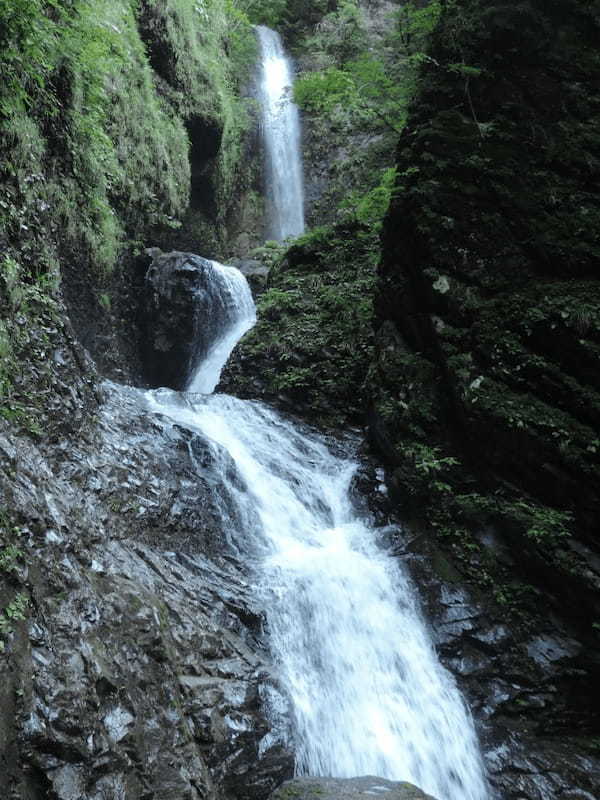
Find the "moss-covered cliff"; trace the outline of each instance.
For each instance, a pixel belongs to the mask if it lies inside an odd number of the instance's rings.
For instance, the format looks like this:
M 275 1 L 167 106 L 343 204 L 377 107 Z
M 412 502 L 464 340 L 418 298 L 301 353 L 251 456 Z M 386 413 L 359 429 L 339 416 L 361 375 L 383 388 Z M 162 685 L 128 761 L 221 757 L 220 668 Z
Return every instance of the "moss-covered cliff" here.
M 268 246 L 259 253 L 266 260 L 274 260 L 265 290 L 257 299 L 258 322 L 235 351 L 224 373 L 222 387 L 242 397 L 257 397 L 279 405 L 318 424 L 335 428 L 363 423 L 366 400 L 363 389 L 373 346 L 372 320 L 375 273 L 379 249 L 377 231 L 355 222 L 342 226 L 317 228 L 296 240 L 288 249 Z
M 600 470 L 600 315 L 599 99 L 595 82 L 600 66 L 597 48 L 599 6 L 571 1 L 500 3 L 483 0 L 447 2 L 421 80 L 419 94 L 399 144 L 396 195 L 387 218 L 377 300 L 377 359 L 371 371 L 371 434 L 393 469 L 393 482 L 402 510 L 424 515 L 469 563 L 472 576 L 506 602 L 519 598 L 523 584 L 545 587 L 558 605 L 580 617 L 591 634 L 600 621 L 600 574 L 597 568 Z M 501 584 L 472 530 L 497 525 L 520 556 L 518 571 Z
M 15 338 L 9 307 L 18 308 L 19 284 L 36 284 L 48 295 L 61 283 L 77 331 L 107 371 L 136 361 L 131 332 L 136 310 L 137 283 L 144 271 L 136 260 L 146 246 L 172 244 L 197 249 L 208 255 L 224 250 L 228 217 L 234 209 L 234 199 L 251 180 L 251 161 L 244 152 L 244 135 L 249 125 L 248 104 L 239 97 L 253 63 L 255 44 L 248 20 L 226 2 L 197 3 L 175 0 L 45 2 L 41 0 L 21 0 L 0 6 L 0 65 L 3 77 L 0 92 L 0 243 L 5 301 L 1 334 L 3 341 Z
M 0 789 L 2 798 L 189 798 L 262 797 L 293 772 L 293 755 L 271 736 L 262 700 L 269 665 L 257 637 L 258 623 L 243 592 L 243 566 L 217 567 L 224 536 L 211 526 L 218 513 L 213 503 L 219 494 L 217 473 L 196 473 L 196 463 L 212 461 L 210 446 L 190 432 L 162 437 L 140 391 L 99 382 L 99 375 L 139 381 L 139 353 L 143 330 L 138 313 L 148 245 L 189 247 L 211 256 L 223 251 L 235 230 L 240 196 L 252 181 L 250 104 L 240 98 L 256 52 L 249 22 L 224 0 L 12 0 L 0 3 Z M 186 552 L 193 569 L 169 566 L 166 551 Z M 82 343 L 97 361 L 97 372 Z

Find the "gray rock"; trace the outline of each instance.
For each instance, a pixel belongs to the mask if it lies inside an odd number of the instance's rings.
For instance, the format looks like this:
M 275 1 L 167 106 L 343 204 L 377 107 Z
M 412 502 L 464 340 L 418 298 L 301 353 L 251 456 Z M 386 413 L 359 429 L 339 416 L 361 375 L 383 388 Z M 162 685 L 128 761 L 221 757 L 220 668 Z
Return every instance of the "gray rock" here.
M 395 782 L 372 776 L 366 776 L 357 778 L 347 779 L 318 778 L 308 777 L 297 778 L 284 784 L 272 794 L 270 800 L 373 800 L 373 798 L 381 798 L 385 800 L 435 800 L 430 795 L 426 795 L 414 785 L 404 782 Z
M 145 279 L 146 291 L 144 317 L 145 337 L 143 359 L 145 372 L 150 385 L 181 389 L 185 388 L 190 375 L 218 337 L 227 318 L 227 310 L 219 298 L 220 283 L 215 277 L 215 272 L 212 262 L 194 254 L 178 252 L 164 253 L 151 249 L 153 259 Z
M 235 259 L 231 261 L 232 265 L 237 267 L 247 279 L 254 295 L 260 294 L 267 287 L 267 280 L 270 272 L 270 268 L 261 262 L 255 259 L 245 258 L 247 259 Z
M 20 588 L 30 599 L 29 620 L 16 624 L 0 663 L 0 742 L 3 759 L 0 774 L 0 796 L 27 798 L 50 796 L 63 800 L 140 800 L 150 796 L 186 800 L 252 800 L 262 798 L 293 773 L 293 760 L 283 727 L 275 728 L 268 715 L 274 697 L 284 710 L 287 702 L 276 683 L 260 638 L 262 619 L 249 588 L 249 579 L 224 531 L 230 510 L 226 488 L 219 477 L 223 465 L 231 482 L 239 481 L 232 462 L 194 432 L 172 424 L 145 409 L 143 392 L 106 384 L 95 427 L 76 440 L 43 445 L 0 428 L 0 457 L 13 465 L 0 471 L 2 499 L 12 511 L 20 532 L 18 542 L 27 570 Z M 29 791 L 32 779 L 46 794 Z

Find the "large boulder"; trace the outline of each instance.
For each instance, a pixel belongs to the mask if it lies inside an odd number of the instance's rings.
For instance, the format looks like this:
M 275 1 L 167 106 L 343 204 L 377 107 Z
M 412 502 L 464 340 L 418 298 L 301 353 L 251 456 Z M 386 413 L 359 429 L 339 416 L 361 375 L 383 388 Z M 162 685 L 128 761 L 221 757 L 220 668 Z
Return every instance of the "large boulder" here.
M 143 359 L 146 378 L 151 386 L 163 386 L 178 390 L 186 388 L 189 378 L 218 336 L 228 319 L 226 308 L 220 300 L 221 286 L 213 262 L 194 254 L 178 252 L 163 253 L 152 248 L 149 252 L 153 259 L 146 276 L 146 290 L 144 318 L 145 336 Z
M 375 796 L 387 800 L 435 800 L 431 796 L 424 793 L 414 785 L 404 782 L 395 782 L 372 776 L 347 779 L 317 778 L 309 777 L 297 778 L 284 784 L 272 794 L 270 800 L 369 800 Z

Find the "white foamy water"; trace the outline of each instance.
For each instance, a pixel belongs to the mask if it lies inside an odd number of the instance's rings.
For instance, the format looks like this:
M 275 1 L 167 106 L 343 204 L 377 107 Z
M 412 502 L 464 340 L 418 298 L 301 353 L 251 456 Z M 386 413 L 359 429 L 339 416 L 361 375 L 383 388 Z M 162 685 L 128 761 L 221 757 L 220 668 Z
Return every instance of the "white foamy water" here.
M 284 51 L 280 36 L 275 31 L 263 26 L 257 26 L 261 55 L 261 70 L 259 96 L 262 116 L 262 126 L 265 154 L 268 238 L 281 241 L 290 236 L 296 236 L 304 232 L 304 195 L 300 140 L 300 123 L 298 109 L 292 98 L 293 76 L 290 62 Z
M 485 800 L 488 795 L 472 720 L 452 677 L 439 663 L 418 608 L 415 588 L 398 563 L 376 545 L 376 531 L 354 512 L 349 489 L 356 464 L 333 454 L 319 435 L 303 430 L 264 405 L 223 395 L 202 397 L 161 391 L 147 393 L 149 406 L 219 444 L 231 456 L 243 481 L 234 480 L 224 465 L 222 479 L 239 510 L 240 529 L 226 531 L 226 542 L 254 566 L 255 593 L 267 616 L 269 644 L 282 684 L 290 695 L 293 711 L 293 735 L 299 773 L 348 777 L 368 774 L 412 782 L 441 800 Z M 238 325 L 247 325 L 246 292 L 239 283 L 241 317 L 223 332 L 221 342 L 190 384 L 206 392 L 215 382 Z
M 215 302 L 221 302 L 225 325 L 222 334 L 216 341 L 190 380 L 188 387 L 188 392 L 207 394 L 212 393 L 219 382 L 221 372 L 233 348 L 246 331 L 250 329 L 256 322 L 255 306 L 249 286 L 245 278 L 237 268 L 220 264 L 212 260 L 215 281 L 219 284 Z

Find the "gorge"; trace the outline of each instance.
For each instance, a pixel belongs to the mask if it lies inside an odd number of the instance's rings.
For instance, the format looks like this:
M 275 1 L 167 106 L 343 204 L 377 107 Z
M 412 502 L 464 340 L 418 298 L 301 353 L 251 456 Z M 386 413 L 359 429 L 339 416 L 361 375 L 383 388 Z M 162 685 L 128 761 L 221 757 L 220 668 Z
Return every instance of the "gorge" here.
M 261 4 L 78 0 L 72 5 L 24 0 L 14 14 L 0 9 L 2 52 L 0 355 L 0 795 L 19 800 L 349 798 L 386 794 L 398 800 L 561 800 L 595 800 L 600 789 L 597 620 L 598 608 L 596 395 L 598 279 L 594 268 L 597 150 L 592 124 L 597 101 L 589 89 L 598 16 L 568 0 L 507 5 L 478 0 L 422 4 L 371 2 Z M 290 89 L 295 64 L 312 87 L 301 127 Z M 379 70 L 377 58 L 411 100 L 401 123 L 395 91 Z M 317 104 L 320 80 L 342 105 Z M 365 76 L 382 90 L 372 111 Z M 286 56 L 275 22 L 294 54 Z M 309 181 L 303 189 L 301 147 Z

